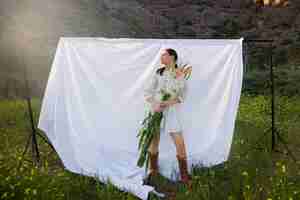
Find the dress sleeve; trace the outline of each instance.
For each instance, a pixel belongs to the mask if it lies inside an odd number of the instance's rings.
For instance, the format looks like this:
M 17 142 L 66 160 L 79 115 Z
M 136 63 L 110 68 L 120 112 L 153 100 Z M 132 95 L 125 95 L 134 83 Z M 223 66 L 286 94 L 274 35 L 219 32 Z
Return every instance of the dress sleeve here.
M 144 99 L 148 102 L 150 103 L 154 102 L 154 97 L 156 89 L 156 88 L 158 85 L 157 75 L 155 73 L 151 78 L 149 83 L 148 83 L 144 89 Z
M 178 95 L 178 98 L 181 104 L 182 103 L 183 103 L 186 97 L 187 89 L 187 82 L 185 81 L 187 81 L 184 77 L 181 82 L 180 80 Z

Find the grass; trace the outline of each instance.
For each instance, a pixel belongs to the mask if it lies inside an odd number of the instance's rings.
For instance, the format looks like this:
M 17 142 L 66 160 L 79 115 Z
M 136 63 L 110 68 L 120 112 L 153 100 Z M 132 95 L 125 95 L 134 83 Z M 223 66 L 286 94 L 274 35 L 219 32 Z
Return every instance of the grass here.
M 240 102 L 232 146 L 231 153 L 228 161 L 220 165 L 208 168 L 200 166 L 194 166 L 192 171 L 193 183 L 193 191 L 189 193 L 183 185 L 173 184 L 163 177 L 159 177 L 155 183 L 159 190 L 165 192 L 169 195 L 167 199 L 228 200 L 252 200 L 257 199 L 270 200 L 280 199 L 295 200 L 300 199 L 300 137 L 298 137 L 300 130 L 300 97 L 276 97 L 276 126 L 279 132 L 287 143 L 297 161 L 293 161 L 282 144 L 277 142 L 276 147 L 281 153 L 270 151 L 271 132 L 264 133 L 271 125 L 270 97 L 264 96 L 251 96 L 242 94 Z M 18 172 L 17 167 L 22 158 L 22 154 L 31 128 L 28 120 L 27 105 L 25 101 L 0 100 L 0 199 L 70 199 L 74 200 L 85 199 L 120 199 L 129 200 L 138 198 L 129 193 L 120 190 L 111 184 L 104 184 L 93 178 L 70 172 L 65 170 L 57 154 L 38 136 L 38 142 L 41 159 L 41 167 L 35 167 L 31 161 L 30 150 L 26 154 Z M 32 100 L 35 122 L 37 125 L 39 110 L 42 103 L 37 99 Z

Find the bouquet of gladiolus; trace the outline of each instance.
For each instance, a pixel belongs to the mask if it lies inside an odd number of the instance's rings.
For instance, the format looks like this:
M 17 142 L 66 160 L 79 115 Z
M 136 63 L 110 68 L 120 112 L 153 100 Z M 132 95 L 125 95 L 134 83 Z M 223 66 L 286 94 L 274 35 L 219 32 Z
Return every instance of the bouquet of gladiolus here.
M 146 163 L 146 172 L 148 168 L 149 160 L 148 149 L 155 134 L 159 134 L 160 130 L 160 126 L 163 116 L 163 112 L 155 112 L 153 113 L 149 111 L 147 117 L 143 120 L 142 124 L 142 128 L 140 129 L 138 134 L 137 137 L 139 137 L 138 148 L 140 150 L 140 154 L 137 163 L 138 166 L 141 167 Z M 184 75 L 185 80 L 186 79 L 190 79 L 189 78 L 191 74 L 191 67 L 184 68 L 187 66 L 185 65 L 176 70 L 176 73 L 175 78 L 178 78 Z M 167 91 L 162 89 L 160 90 L 161 96 L 160 101 L 165 101 L 169 100 L 172 95 Z

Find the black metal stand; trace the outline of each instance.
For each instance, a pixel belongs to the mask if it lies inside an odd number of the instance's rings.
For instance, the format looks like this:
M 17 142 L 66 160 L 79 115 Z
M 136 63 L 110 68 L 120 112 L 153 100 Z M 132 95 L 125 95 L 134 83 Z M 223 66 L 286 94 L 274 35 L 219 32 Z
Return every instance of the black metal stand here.
M 27 68 L 24 61 L 23 60 L 24 72 L 25 86 L 26 91 L 26 95 L 25 99 L 26 99 L 29 117 L 29 121 L 31 125 L 31 133 L 28 138 L 26 144 L 25 148 L 22 154 L 21 159 L 18 165 L 17 170 L 19 171 L 20 168 L 24 159 L 24 157 L 28 149 L 30 142 L 31 144 L 31 150 L 32 154 L 33 162 L 36 166 L 40 166 L 40 156 L 38 148 L 37 137 L 36 138 L 37 135 L 41 137 L 51 148 L 55 151 L 55 150 L 51 143 L 43 136 L 37 131 L 35 127 L 34 120 L 30 95 L 30 89 L 28 80 L 27 75 Z
M 273 40 L 247 40 L 244 42 L 249 43 L 259 43 L 266 42 L 270 44 L 269 51 L 269 65 L 270 69 L 271 95 L 271 127 L 266 130 L 261 137 L 257 140 L 256 144 L 260 142 L 262 138 L 266 136 L 266 132 L 267 133 L 271 131 L 271 150 L 277 152 L 289 155 L 294 160 L 292 161 L 296 162 L 296 159 L 291 150 L 289 149 L 288 144 L 281 136 L 278 130 L 275 125 L 275 89 L 274 84 L 273 65 Z M 276 140 L 284 145 L 285 149 L 286 149 L 287 153 L 279 151 L 279 150 L 275 148 L 276 144 Z M 265 149 L 263 148 L 255 148 L 258 149 Z

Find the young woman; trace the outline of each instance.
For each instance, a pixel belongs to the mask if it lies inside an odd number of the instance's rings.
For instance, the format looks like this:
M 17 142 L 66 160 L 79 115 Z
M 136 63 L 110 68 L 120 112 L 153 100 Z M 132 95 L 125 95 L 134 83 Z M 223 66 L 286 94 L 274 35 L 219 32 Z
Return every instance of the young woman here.
M 164 66 L 157 69 L 149 84 L 147 86 L 144 91 L 144 96 L 146 101 L 150 107 L 152 112 L 163 112 L 162 127 L 166 130 L 164 131 L 171 135 L 176 147 L 177 157 L 178 162 L 180 171 L 181 181 L 190 187 L 191 182 L 191 178 L 188 173 L 187 167 L 187 158 L 184 140 L 182 134 L 182 123 L 180 120 L 179 114 L 177 110 L 177 104 L 183 103 L 186 92 L 186 86 L 185 79 L 182 73 L 180 73 L 178 66 L 176 62 L 178 57 L 176 51 L 173 49 L 169 48 L 165 49 L 161 55 L 161 62 Z M 148 150 L 149 154 L 149 178 L 158 175 L 158 151 L 160 136 L 160 132 L 153 139 Z M 159 92 L 162 88 L 168 91 L 173 91 L 172 95 L 170 100 L 164 101 L 160 101 L 160 97 Z

